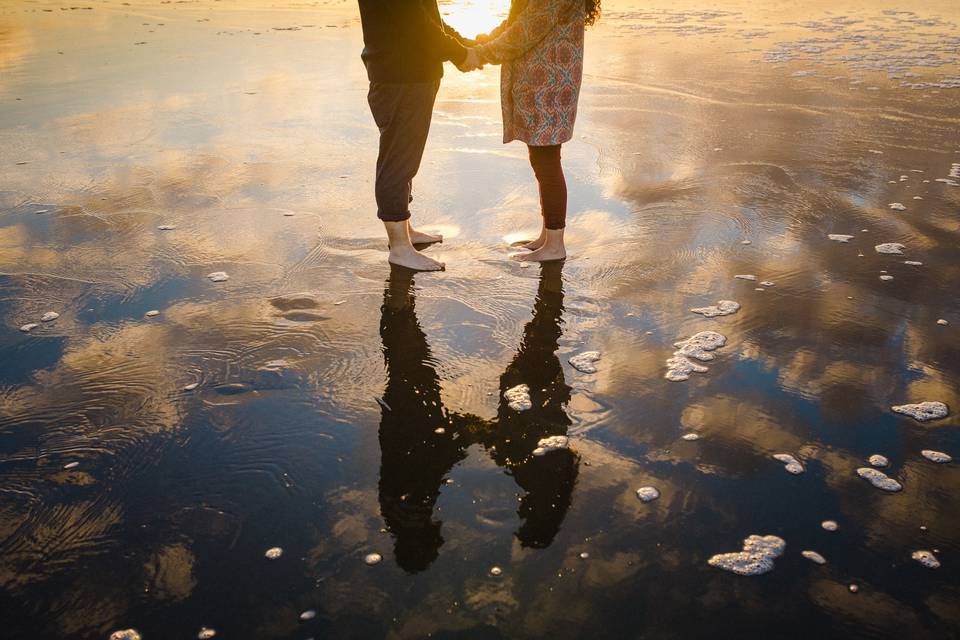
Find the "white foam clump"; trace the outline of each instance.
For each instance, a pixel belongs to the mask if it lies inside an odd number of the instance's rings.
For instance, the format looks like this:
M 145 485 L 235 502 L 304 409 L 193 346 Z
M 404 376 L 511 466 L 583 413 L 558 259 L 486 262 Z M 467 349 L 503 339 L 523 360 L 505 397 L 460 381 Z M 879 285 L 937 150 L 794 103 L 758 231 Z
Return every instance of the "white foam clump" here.
M 160 225 L 156 228 L 159 230 L 164 231 L 174 230 L 176 227 L 175 225 L 165 224 L 164 225 Z
M 775 282 L 771 281 L 764 281 L 760 282 L 760 285 L 764 287 L 771 287 L 775 286 Z
M 838 530 L 838 523 L 833 520 L 826 520 L 821 523 L 822 528 L 827 531 L 833 532 Z
M 212 628 L 206 627 L 202 627 L 197 636 L 198 640 L 208 640 L 214 638 L 217 634 L 216 630 Z
M 945 319 L 938 319 L 937 322 L 937 324 L 942 326 L 946 326 L 950 323 Z
M 770 535 L 763 536 L 757 535 L 751 535 L 743 541 L 743 551 L 713 555 L 708 561 L 708 564 L 737 574 L 750 576 L 764 574 L 774 569 L 774 560 L 783 554 L 786 544 L 784 540 L 776 536 Z
M 515 411 L 525 411 L 532 408 L 532 402 L 530 398 L 528 385 L 521 384 L 504 391 L 503 396 L 507 401 L 509 408 Z
M 899 211 L 903 211 L 906 210 L 906 206 L 899 202 L 889 203 L 889 208 L 895 210 Z
M 690 311 L 704 316 L 709 318 L 734 314 L 740 309 L 740 304 L 734 301 L 726 300 L 720 300 L 717 304 L 705 307 L 693 308 Z
M 701 373 L 706 372 L 708 368 L 691 361 L 690 357 L 701 361 L 710 361 L 716 358 L 711 352 L 725 345 L 726 337 L 714 331 L 702 331 L 685 340 L 680 341 L 673 344 L 677 349 L 666 362 L 668 369 L 664 378 L 673 381 L 683 381 L 689 379 L 691 373 L 696 372 Z
M 214 282 L 223 282 L 229 279 L 229 276 L 226 272 L 221 271 L 209 273 L 207 277 Z
M 877 467 L 885 467 L 889 465 L 889 460 L 885 456 L 878 454 L 874 454 L 869 457 L 868 461 L 872 466 Z
M 132 629 L 127 629 L 115 631 L 109 636 L 109 640 L 141 640 L 141 636 L 137 630 L 130 628 Z
M 826 564 L 826 559 L 819 553 L 815 551 L 809 550 L 804 550 L 800 553 L 803 557 L 817 564 L 821 565 Z
M 303 621 L 307 621 L 315 618 L 317 612 L 314 610 L 306 610 L 300 614 L 299 618 Z
M 894 280 L 894 277 L 890 275 L 880 275 L 879 278 L 884 281 Z
M 946 453 L 933 450 L 928 450 L 926 449 L 921 451 L 921 455 L 925 458 L 935 463 L 948 463 L 952 461 L 952 457 Z
M 911 553 L 911 558 L 926 567 L 931 569 L 935 569 L 941 566 L 939 561 L 931 551 L 925 550 L 918 550 Z
M 541 439 L 537 443 L 538 447 L 533 450 L 532 455 L 537 456 L 542 456 L 550 452 L 558 450 L 567 449 L 569 444 L 569 437 L 557 435 Z
M 700 438 L 699 434 L 695 433 L 687 433 L 682 436 L 682 439 L 686 441 L 695 441 L 700 439 Z
M 574 368 L 583 373 L 596 373 L 598 368 L 594 365 L 602 358 L 598 351 L 587 351 L 570 358 L 568 361 Z
M 264 554 L 265 557 L 270 560 L 274 560 L 280 558 L 283 553 L 283 549 L 279 547 L 272 547 L 267 550 Z
M 377 564 L 382 561 L 382 555 L 378 553 L 374 552 L 368 554 L 364 557 L 364 561 L 368 566 L 372 566 Z
M 640 500 L 645 503 L 658 499 L 660 496 L 660 492 L 655 487 L 649 486 L 645 486 L 638 489 L 636 493 Z
M 865 467 L 857 468 L 857 474 L 862 478 L 866 479 L 875 487 L 888 492 L 897 492 L 901 490 L 902 486 L 899 482 L 880 471 L 874 468 Z
M 21 326 L 19 330 L 24 333 L 28 333 L 40 325 L 36 323 L 29 323 Z
M 912 266 L 922 266 L 924 262 L 918 261 L 907 260 L 903 262 L 905 263 L 904 264 Z
M 900 414 L 907 415 L 917 420 L 922 422 L 944 418 L 949 414 L 949 409 L 947 405 L 938 401 L 925 401 L 918 403 L 893 406 L 890 408 L 895 412 Z
M 70 470 L 79 467 L 79 462 L 76 461 L 65 464 L 63 467 L 64 470 Z
M 757 276 L 752 274 L 738 274 L 740 275 L 735 275 L 734 278 L 739 279 L 751 281 L 755 281 L 757 280 Z
M 40 318 L 41 322 L 50 322 L 56 320 L 61 316 L 58 312 L 50 311 L 43 314 Z
M 804 469 L 801 463 L 792 455 L 784 453 L 775 454 L 771 457 L 785 464 L 785 470 L 794 475 L 800 474 L 804 472 Z
M 902 255 L 905 248 L 905 245 L 898 243 L 883 243 L 875 246 L 875 251 L 880 254 L 897 255 Z
M 853 235 L 839 234 L 828 234 L 828 239 L 838 242 L 843 243 L 849 243 L 849 241 L 855 237 Z
M 147 317 L 155 317 L 159 315 L 160 314 L 160 310 L 150 310 L 145 313 L 146 318 Z

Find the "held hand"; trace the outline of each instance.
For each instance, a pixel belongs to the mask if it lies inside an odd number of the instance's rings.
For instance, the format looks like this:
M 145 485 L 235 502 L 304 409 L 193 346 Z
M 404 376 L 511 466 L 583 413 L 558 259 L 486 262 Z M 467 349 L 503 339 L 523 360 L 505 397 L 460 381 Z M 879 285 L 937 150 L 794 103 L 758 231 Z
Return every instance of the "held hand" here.
M 456 66 L 462 72 L 470 72 L 478 69 L 482 69 L 483 63 L 476 49 L 474 48 L 467 48 L 467 55 L 463 62 Z

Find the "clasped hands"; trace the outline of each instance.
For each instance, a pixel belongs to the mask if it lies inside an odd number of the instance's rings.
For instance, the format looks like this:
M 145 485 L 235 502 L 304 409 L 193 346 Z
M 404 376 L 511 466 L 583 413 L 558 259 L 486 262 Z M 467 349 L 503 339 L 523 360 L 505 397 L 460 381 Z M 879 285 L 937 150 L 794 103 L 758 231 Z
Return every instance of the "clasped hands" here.
M 467 56 L 461 63 L 456 65 L 459 70 L 464 73 L 482 69 L 484 65 L 484 61 L 475 47 L 467 47 Z

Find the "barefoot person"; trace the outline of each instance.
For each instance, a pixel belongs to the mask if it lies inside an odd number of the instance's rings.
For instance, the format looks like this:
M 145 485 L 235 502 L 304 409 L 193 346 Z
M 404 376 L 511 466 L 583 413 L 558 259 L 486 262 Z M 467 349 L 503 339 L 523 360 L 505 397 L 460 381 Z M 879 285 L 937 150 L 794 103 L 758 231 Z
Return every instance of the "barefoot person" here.
M 435 99 L 443 72 L 443 61 L 452 61 L 465 71 L 478 67 L 475 53 L 466 51 L 464 38 L 441 20 L 436 0 L 359 0 L 364 46 L 362 57 L 370 81 L 368 101 L 375 122 L 380 131 L 379 152 L 376 169 L 375 193 L 379 217 L 385 225 L 390 249 L 389 262 L 422 271 L 442 270 L 444 265 L 420 253 L 413 245 L 441 242 L 442 236 L 427 234 L 413 229 L 409 222 L 412 180 L 418 172 L 429 130 Z
M 538 183 L 543 226 L 538 238 L 524 245 L 531 252 L 515 256 L 518 260 L 539 261 L 559 260 L 566 257 L 564 234 L 567 203 L 567 188 L 561 164 L 561 145 L 572 138 L 582 77 L 585 25 L 594 23 L 600 12 L 600 0 L 513 0 L 508 19 L 488 36 L 477 36 L 480 62 L 501 64 L 501 91 L 504 143 L 519 140 L 528 144 L 529 158 Z

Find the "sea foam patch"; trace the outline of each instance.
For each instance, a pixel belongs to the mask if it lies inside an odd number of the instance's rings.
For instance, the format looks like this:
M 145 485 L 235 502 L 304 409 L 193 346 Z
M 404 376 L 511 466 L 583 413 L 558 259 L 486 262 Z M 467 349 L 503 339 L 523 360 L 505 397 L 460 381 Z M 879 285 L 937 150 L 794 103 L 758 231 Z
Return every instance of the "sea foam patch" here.
M 597 351 L 587 351 L 570 358 L 568 361 L 574 368 L 583 373 L 596 373 L 597 371 L 596 363 L 601 359 L 601 354 Z
M 855 237 L 852 235 L 838 234 L 828 234 L 828 239 L 836 242 L 845 243 L 850 243 L 848 242 Z
M 791 474 L 797 475 L 804 472 L 804 468 L 802 465 L 793 455 L 785 453 L 779 453 L 772 456 L 777 461 L 784 463 L 784 469 Z
M 538 446 L 533 450 L 532 455 L 537 456 L 542 456 L 553 451 L 567 449 L 569 445 L 569 440 L 567 436 L 558 435 L 540 439 L 537 444 Z
M 715 355 L 711 352 L 725 345 L 726 337 L 714 331 L 704 331 L 696 334 L 687 339 L 674 343 L 676 350 L 666 363 L 668 369 L 665 375 L 666 379 L 673 381 L 683 381 L 689 379 L 691 373 L 697 372 L 702 373 L 706 372 L 708 368 L 693 362 L 690 358 L 702 361 L 711 361 L 715 359 Z
M 948 453 L 933 450 L 925 449 L 921 451 L 921 455 L 928 460 L 935 463 L 942 464 L 951 462 L 953 459 Z
M 507 401 L 510 408 L 515 411 L 525 411 L 532 408 L 532 403 L 529 392 L 529 386 L 525 384 L 521 384 L 504 391 L 503 396 Z
M 877 469 L 869 467 L 862 467 L 857 469 L 857 474 L 862 478 L 866 479 L 876 488 L 889 492 L 897 492 L 902 490 L 902 485 L 896 480 L 891 478 L 881 471 Z
M 708 560 L 708 564 L 740 575 L 750 576 L 764 574 L 774 569 L 774 560 L 783 554 L 786 544 L 783 539 L 773 535 L 751 535 L 743 541 L 742 551 L 714 555 Z
M 909 416 L 921 422 L 945 418 L 949 413 L 949 408 L 945 403 L 937 401 L 925 401 L 918 403 L 892 406 L 891 410 L 900 414 Z
M 905 245 L 898 243 L 882 243 L 875 246 L 875 250 L 877 253 L 891 255 L 902 255 L 905 248 Z
M 709 318 L 734 314 L 742 307 L 738 302 L 729 300 L 721 300 L 716 303 L 718 304 L 705 307 L 695 308 L 690 309 L 691 312 L 699 314 Z
M 926 567 L 932 569 L 940 568 L 941 564 L 934 554 L 928 550 L 918 550 L 911 553 L 911 558 Z

